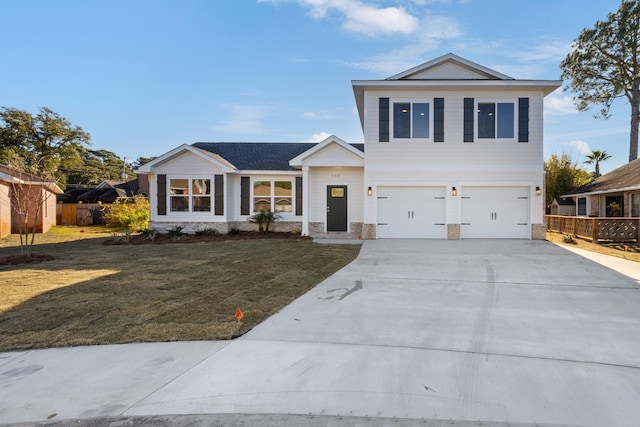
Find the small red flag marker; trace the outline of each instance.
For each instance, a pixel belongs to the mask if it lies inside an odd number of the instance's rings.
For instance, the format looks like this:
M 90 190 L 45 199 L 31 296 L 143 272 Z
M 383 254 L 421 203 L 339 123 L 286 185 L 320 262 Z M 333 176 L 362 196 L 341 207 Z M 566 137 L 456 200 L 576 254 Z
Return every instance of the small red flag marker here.
M 239 321 L 241 321 L 243 319 L 244 315 L 240 308 L 238 307 L 235 313 L 235 318 Z

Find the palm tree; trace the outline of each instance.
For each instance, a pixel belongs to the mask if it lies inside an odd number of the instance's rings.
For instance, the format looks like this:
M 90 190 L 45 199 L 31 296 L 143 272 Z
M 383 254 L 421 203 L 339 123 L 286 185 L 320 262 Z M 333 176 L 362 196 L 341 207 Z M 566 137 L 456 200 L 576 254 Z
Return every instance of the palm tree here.
M 595 164 L 595 169 L 594 178 L 601 177 L 599 165 L 600 163 L 612 157 L 604 150 L 593 150 L 591 154 L 586 156 L 584 163 L 589 164 Z

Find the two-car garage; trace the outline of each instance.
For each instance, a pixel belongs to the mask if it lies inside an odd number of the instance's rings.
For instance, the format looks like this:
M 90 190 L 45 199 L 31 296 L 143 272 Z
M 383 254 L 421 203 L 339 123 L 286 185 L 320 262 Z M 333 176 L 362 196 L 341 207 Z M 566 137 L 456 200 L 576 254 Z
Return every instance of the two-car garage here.
M 447 221 L 448 203 L 453 203 L 453 213 L 460 220 L 448 222 L 460 224 L 460 238 L 530 238 L 530 187 L 526 186 L 499 187 L 493 186 L 462 186 L 455 195 L 448 194 L 445 186 L 408 187 L 404 186 L 380 186 L 377 192 L 377 212 L 378 218 L 376 230 L 378 238 L 420 238 L 447 239 Z

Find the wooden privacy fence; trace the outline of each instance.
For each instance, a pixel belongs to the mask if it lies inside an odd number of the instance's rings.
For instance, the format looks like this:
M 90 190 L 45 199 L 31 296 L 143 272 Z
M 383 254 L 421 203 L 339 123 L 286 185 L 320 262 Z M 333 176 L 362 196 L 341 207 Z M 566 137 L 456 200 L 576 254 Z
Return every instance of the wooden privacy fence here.
M 561 233 L 573 234 L 577 237 L 589 240 L 597 244 L 600 241 L 623 242 L 638 242 L 638 231 L 640 218 L 594 218 L 567 216 L 551 215 L 546 215 L 546 225 L 548 230 Z
M 101 224 L 105 224 L 103 213 L 104 204 L 63 204 L 61 203 L 57 205 L 57 225 L 80 225 L 84 226 L 88 225 Z

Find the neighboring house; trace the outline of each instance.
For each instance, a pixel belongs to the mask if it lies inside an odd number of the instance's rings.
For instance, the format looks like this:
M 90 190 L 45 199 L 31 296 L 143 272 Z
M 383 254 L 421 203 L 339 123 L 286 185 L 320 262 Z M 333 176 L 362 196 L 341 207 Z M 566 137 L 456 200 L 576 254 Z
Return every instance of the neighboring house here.
M 39 207 L 39 213 L 36 224 L 36 232 L 41 233 L 47 232 L 50 228 L 56 224 L 56 195 L 63 193 L 55 182 L 44 180 L 40 177 L 19 171 L 4 165 L 0 165 L 0 239 L 10 234 L 20 232 L 20 225 L 24 219 L 24 208 L 26 207 L 31 216 Z M 27 222 L 29 231 L 33 231 L 33 218 L 29 217 Z
M 180 146 L 140 167 L 137 172 L 149 176 L 151 215 L 150 228 L 165 229 L 184 224 L 187 230 L 214 228 L 222 232 L 235 228 L 254 227 L 246 221 L 254 213 L 262 209 L 270 209 L 282 215 L 275 229 L 296 230 L 312 236 L 342 234 L 366 239 L 387 238 L 430 238 L 449 239 L 472 238 L 545 238 L 543 183 L 543 98 L 560 86 L 560 81 L 516 80 L 452 54 L 448 54 L 384 80 L 353 81 L 352 85 L 364 135 L 364 144 L 349 144 L 334 135 L 317 144 L 275 143 L 198 143 Z
M 576 204 L 574 200 L 570 198 L 565 198 L 561 197 L 553 200 L 551 204 L 550 210 L 550 214 L 552 215 L 571 216 L 575 216 L 576 212 Z
M 575 215 L 593 217 L 640 217 L 640 159 L 636 159 L 610 172 L 599 177 L 591 182 L 576 189 L 563 196 L 574 200 L 576 204 L 576 211 Z
M 58 196 L 58 202 L 63 203 L 112 203 L 119 198 L 128 198 L 138 194 L 148 196 L 148 191 L 147 176 L 143 175 L 135 180 L 122 183 L 118 182 L 105 180 L 96 186 L 92 187 L 74 188 L 70 185 L 62 195 Z

